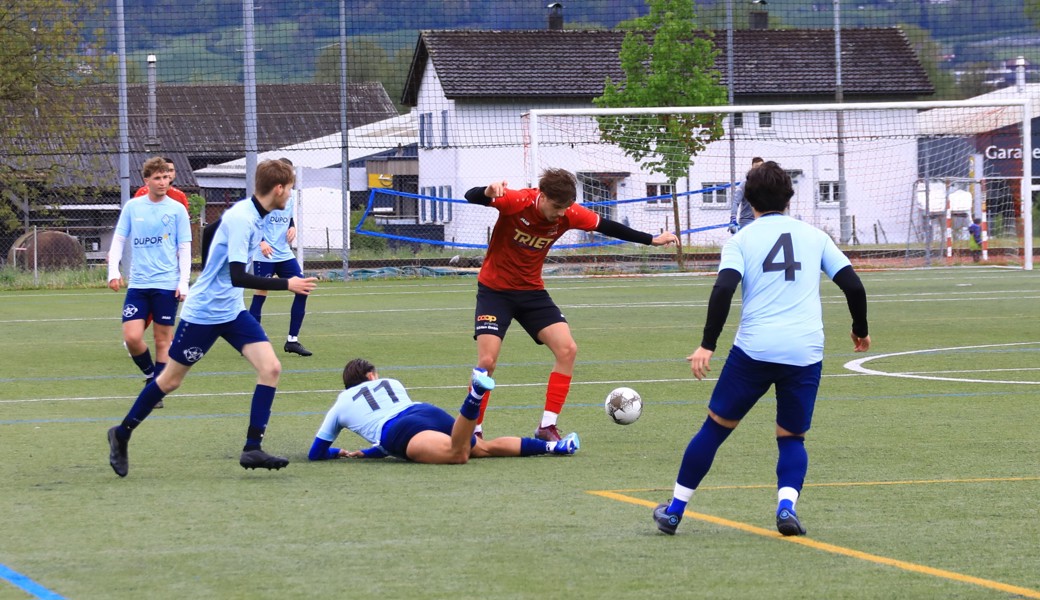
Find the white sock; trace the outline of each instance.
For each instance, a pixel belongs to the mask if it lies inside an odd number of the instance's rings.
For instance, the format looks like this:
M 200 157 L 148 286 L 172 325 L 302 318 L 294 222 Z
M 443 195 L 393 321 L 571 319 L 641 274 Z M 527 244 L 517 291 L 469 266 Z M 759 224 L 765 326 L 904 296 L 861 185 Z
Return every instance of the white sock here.
M 783 487 L 778 490 L 778 502 L 785 500 L 790 500 L 792 503 L 792 511 L 799 497 L 799 492 L 791 487 Z
M 559 414 L 549 411 L 544 411 L 541 421 L 540 427 L 547 427 L 551 425 L 556 425 Z
M 673 498 L 688 503 L 694 493 L 694 489 L 683 486 L 676 483 L 673 490 Z
M 287 342 L 296 342 L 298 341 L 298 337 L 296 336 L 288 335 L 287 338 Z

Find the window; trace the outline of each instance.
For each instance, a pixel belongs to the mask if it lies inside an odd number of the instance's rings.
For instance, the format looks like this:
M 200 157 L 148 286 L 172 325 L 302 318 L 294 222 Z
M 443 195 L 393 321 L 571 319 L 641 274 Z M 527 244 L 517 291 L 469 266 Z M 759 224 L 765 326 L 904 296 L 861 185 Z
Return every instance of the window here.
M 434 143 L 433 134 L 433 120 L 431 111 L 426 113 L 420 113 L 419 118 L 419 146 L 426 148 L 432 147 Z
M 732 129 L 740 129 L 744 127 L 744 114 L 741 112 L 737 112 L 732 114 Z
M 702 189 L 707 190 L 703 192 L 703 204 L 707 206 L 729 206 L 728 182 L 707 182 L 702 184 Z
M 418 223 L 443 223 L 450 222 L 453 217 L 453 203 L 446 201 L 451 198 L 452 186 L 423 186 L 420 191 L 421 198 L 419 202 L 418 213 Z
M 818 198 L 818 204 L 823 205 L 837 205 L 839 202 L 839 191 L 840 191 L 838 182 L 832 181 L 819 181 Z
M 772 128 L 773 126 L 773 118 L 771 112 L 763 112 L 759 114 L 759 127 L 763 129 Z
M 442 122 L 441 135 L 441 146 L 446 148 L 449 144 L 448 140 L 449 138 L 448 115 L 448 110 L 442 110 L 441 113 Z
M 674 185 L 665 183 L 648 183 L 646 187 L 647 193 L 647 204 L 653 206 L 670 205 L 672 200 L 671 196 L 674 192 Z M 668 196 L 661 198 L 654 198 L 659 196 Z
M 439 191 L 439 197 L 445 200 L 441 203 L 440 212 L 440 218 L 441 222 L 450 222 L 453 217 L 453 210 L 454 204 L 449 201 L 452 197 L 452 186 L 440 186 Z

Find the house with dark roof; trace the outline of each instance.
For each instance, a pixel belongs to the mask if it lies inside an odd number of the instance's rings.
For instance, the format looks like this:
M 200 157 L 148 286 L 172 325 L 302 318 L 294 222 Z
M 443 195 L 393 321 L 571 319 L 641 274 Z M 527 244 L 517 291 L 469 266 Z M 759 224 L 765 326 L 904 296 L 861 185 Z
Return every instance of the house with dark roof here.
M 207 202 L 207 221 L 217 218 L 229 204 L 241 198 L 237 190 L 202 190 L 193 174 L 196 170 L 240 158 L 245 154 L 244 87 L 240 84 L 160 84 L 154 90 L 154 103 L 147 85 L 130 85 L 127 92 L 130 177 L 131 193 L 142 183 L 138 168 L 150 156 L 161 155 L 173 159 L 177 170 L 176 186 L 189 194 L 203 192 Z M 118 91 L 114 85 L 87 87 L 77 96 L 83 118 L 99 124 L 97 139 L 76 140 L 84 152 L 76 157 L 61 157 L 61 161 L 83 161 L 82 168 L 71 168 L 75 181 L 68 181 L 69 189 L 49 189 L 50 204 L 18 218 L 30 224 L 60 229 L 80 238 L 95 259 L 107 248 L 120 206 L 119 143 L 117 125 L 119 116 Z M 256 89 L 257 152 L 263 153 L 341 132 L 339 84 L 257 84 Z M 398 116 L 398 111 L 380 82 L 350 83 L 347 88 L 347 122 L 351 129 Z M 44 169 L 59 160 L 43 151 L 49 143 L 45 136 L 20 139 L 23 146 L 4 149 L 9 156 L 18 154 Z
M 834 103 L 836 80 L 833 30 L 739 30 L 733 32 L 733 103 L 748 109 L 726 116 L 726 129 L 734 131 L 735 178 L 731 169 L 729 140 L 715 142 L 693 160 L 684 189 L 675 190 L 659 175 L 649 173 L 612 147 L 583 138 L 592 121 L 539 125 L 546 128 L 559 127 L 552 148 L 539 148 L 540 165 L 530 164 L 534 137 L 545 143 L 549 131 L 529 131 L 531 109 L 590 109 L 608 77 L 619 84 L 625 80 L 619 58 L 624 32 L 548 29 L 527 31 L 421 31 L 401 99 L 419 115 L 420 194 L 454 190 L 457 197 L 470 187 L 504 179 L 514 187 L 536 185 L 537 173 L 548 165 L 570 169 L 579 177 L 579 201 L 635 199 L 726 186 L 683 200 L 689 227 L 711 227 L 729 221 L 729 182 L 739 181 L 754 155 L 777 160 L 796 177 L 797 194 L 791 212 L 833 232 L 838 230 L 835 114 L 760 111 L 755 106 Z M 925 99 L 935 91 L 906 36 L 900 29 L 842 29 L 842 82 L 844 102 L 908 101 Z M 671 199 L 612 207 L 604 215 L 651 232 L 670 227 Z M 913 141 L 857 149 L 865 156 L 886 157 L 885 170 L 900 181 L 917 176 Z M 903 191 L 876 189 L 877 169 L 863 163 L 848 171 L 849 203 L 858 202 L 866 215 L 871 193 L 894 195 Z M 495 215 L 456 209 L 444 235 L 463 240 L 466 230 L 480 235 Z M 890 127 L 879 112 L 849 125 L 865 139 Z M 716 66 L 727 86 L 726 32 L 715 32 Z M 720 242 L 727 236 L 722 229 L 704 233 L 707 243 Z

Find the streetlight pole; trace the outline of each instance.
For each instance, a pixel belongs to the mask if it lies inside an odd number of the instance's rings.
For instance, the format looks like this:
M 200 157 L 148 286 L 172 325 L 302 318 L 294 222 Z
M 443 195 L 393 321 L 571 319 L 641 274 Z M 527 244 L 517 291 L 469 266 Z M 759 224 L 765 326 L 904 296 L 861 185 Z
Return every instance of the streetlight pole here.
M 734 105 L 734 41 L 733 0 L 726 0 L 726 28 L 727 34 L 726 38 L 727 70 L 727 99 L 729 107 Z M 730 201 L 732 204 L 736 174 L 735 139 L 734 125 L 735 113 L 730 113 L 729 120 L 729 156 L 730 162 L 729 195 Z
M 840 242 L 847 245 L 852 238 L 851 223 L 848 215 L 847 198 L 847 189 L 845 177 L 844 117 L 843 111 L 839 110 L 837 114 L 837 149 L 838 171 L 838 189 L 840 232 Z M 834 12 L 835 51 L 836 77 L 835 99 L 838 104 L 843 103 L 842 64 L 840 10 L 840 0 L 833 0 Z

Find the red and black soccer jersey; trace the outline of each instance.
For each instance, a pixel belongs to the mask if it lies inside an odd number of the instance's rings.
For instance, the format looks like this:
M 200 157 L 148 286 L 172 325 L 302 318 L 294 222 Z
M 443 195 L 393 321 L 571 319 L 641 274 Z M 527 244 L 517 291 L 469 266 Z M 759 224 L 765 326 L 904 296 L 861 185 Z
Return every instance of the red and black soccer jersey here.
M 543 290 L 542 267 L 551 245 L 570 229 L 593 231 L 599 226 L 600 218 L 596 213 L 578 204 L 571 205 L 563 216 L 555 222 L 548 222 L 537 208 L 538 189 L 530 189 L 506 190 L 503 196 L 492 200 L 490 205 L 500 212 L 493 230 L 484 262 L 478 277 L 479 283 L 496 290 Z

